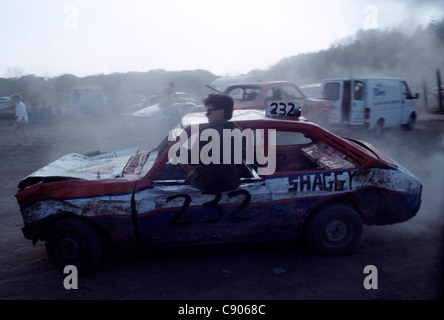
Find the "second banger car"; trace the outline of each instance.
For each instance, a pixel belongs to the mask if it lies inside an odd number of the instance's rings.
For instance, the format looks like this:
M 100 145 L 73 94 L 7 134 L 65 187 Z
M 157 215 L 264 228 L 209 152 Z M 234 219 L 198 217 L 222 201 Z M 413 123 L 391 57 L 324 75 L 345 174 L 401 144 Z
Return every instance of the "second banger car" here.
M 383 225 L 407 221 L 420 209 L 422 184 L 413 174 L 367 143 L 340 137 L 303 118 L 267 117 L 262 110 L 239 110 L 234 112 L 233 120 L 262 143 L 255 144 L 254 156 L 244 163 L 242 183 L 237 190 L 212 194 L 204 193 L 185 182 L 185 172 L 181 164 L 174 164 L 170 152 L 184 134 L 190 138 L 185 143 L 192 141 L 193 125 L 201 126 L 207 120 L 203 113 L 188 114 L 153 151 L 131 149 L 92 156 L 68 154 L 20 181 L 16 195 L 24 222 L 23 234 L 34 243 L 40 240 L 45 241 L 48 255 L 58 266 L 75 265 L 83 274 L 92 271 L 100 263 L 104 238 L 117 247 L 180 245 L 294 239 L 304 235 L 313 249 L 321 255 L 339 255 L 352 251 L 360 241 L 363 230 L 362 225 Z M 261 145 L 266 152 L 259 156 L 263 150 L 256 150 Z M 262 161 L 268 151 L 268 163 Z
M 236 83 L 229 86 L 222 92 L 232 97 L 234 101 L 234 110 L 249 109 L 266 110 L 272 101 L 275 102 L 292 102 L 298 105 L 302 112 L 302 116 L 313 122 L 325 127 L 329 124 L 329 119 L 334 106 L 333 102 L 324 99 L 314 98 L 308 98 L 298 86 L 291 82 L 287 81 L 267 81 L 263 82 Z M 202 104 L 193 108 L 193 112 L 206 110 Z

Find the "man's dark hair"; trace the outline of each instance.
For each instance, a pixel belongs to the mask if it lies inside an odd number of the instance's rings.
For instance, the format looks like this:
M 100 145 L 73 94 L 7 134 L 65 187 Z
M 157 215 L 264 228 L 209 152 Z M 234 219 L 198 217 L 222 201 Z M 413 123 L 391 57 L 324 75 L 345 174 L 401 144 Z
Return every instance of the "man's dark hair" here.
M 234 102 L 231 96 L 224 94 L 210 94 L 203 100 L 203 104 L 206 106 L 211 106 L 215 109 L 224 109 L 224 114 L 226 119 L 229 120 L 232 118 Z
M 14 95 L 13 93 L 11 97 L 13 98 L 17 98 L 15 99 L 21 100 L 21 98 L 20 94 L 16 93 L 14 93 Z

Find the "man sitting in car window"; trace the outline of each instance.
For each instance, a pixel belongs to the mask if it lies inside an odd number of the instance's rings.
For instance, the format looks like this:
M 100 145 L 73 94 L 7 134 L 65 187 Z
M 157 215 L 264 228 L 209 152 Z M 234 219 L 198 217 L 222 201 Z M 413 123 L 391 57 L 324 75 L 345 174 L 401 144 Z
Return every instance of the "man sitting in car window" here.
M 224 139 L 223 134 L 224 129 L 232 130 L 237 129 L 243 131 L 236 123 L 230 122 L 233 112 L 233 100 L 229 95 L 221 94 L 211 94 L 202 101 L 207 110 L 206 115 L 208 119 L 209 123 L 200 129 L 199 138 L 205 130 L 214 129 L 217 133 L 219 137 L 219 150 L 213 150 L 219 153 L 219 161 L 215 161 L 208 164 L 202 164 L 201 151 L 207 144 L 211 142 L 211 135 L 207 141 L 199 141 L 199 146 L 200 164 L 193 167 L 190 165 L 184 166 L 189 169 L 192 169 L 187 176 L 186 182 L 199 189 L 203 190 L 204 192 L 217 193 L 235 189 L 239 186 L 242 167 L 242 164 L 236 164 L 234 160 L 234 151 L 235 147 L 231 139 Z M 224 162 L 224 144 L 231 143 L 231 158 L 229 163 Z

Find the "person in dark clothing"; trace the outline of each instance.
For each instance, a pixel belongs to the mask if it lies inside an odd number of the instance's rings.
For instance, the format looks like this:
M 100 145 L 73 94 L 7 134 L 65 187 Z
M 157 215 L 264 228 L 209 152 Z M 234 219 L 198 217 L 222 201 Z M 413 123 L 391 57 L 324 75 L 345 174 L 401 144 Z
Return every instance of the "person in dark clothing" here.
M 159 94 L 157 100 L 161 108 L 165 108 L 171 105 L 171 104 L 180 100 L 177 95 L 175 91 L 175 84 L 172 80 L 166 87 L 162 89 L 162 90 Z
M 206 116 L 207 116 L 209 123 L 200 129 L 199 138 L 205 130 L 213 130 L 208 132 L 213 134 L 217 133 L 219 144 L 218 149 L 210 149 L 209 156 L 213 161 L 202 161 L 202 149 L 214 139 L 210 136 L 209 141 L 199 141 L 200 164 L 191 171 L 187 177 L 186 182 L 197 188 L 210 193 L 217 193 L 236 189 L 240 185 L 240 180 L 242 165 L 241 163 L 235 163 L 235 150 L 234 139 L 228 135 L 224 135 L 224 131 L 232 132 L 237 129 L 239 133 L 243 130 L 237 124 L 230 122 L 233 112 L 233 100 L 230 96 L 223 94 L 210 94 L 203 102 L 207 110 Z M 230 143 L 231 153 L 231 158 L 224 160 L 224 144 Z M 217 155 L 213 154 L 215 151 Z M 240 147 L 244 150 L 243 146 Z

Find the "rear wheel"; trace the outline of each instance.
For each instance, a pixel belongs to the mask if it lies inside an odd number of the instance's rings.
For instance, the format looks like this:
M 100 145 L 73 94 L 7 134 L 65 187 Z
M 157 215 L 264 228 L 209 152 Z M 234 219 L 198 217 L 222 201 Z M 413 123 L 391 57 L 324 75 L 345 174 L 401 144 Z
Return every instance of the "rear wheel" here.
M 351 206 L 340 203 L 333 203 L 320 208 L 310 217 L 308 222 L 307 239 L 310 245 L 318 254 L 326 256 L 341 255 L 349 252 L 355 248 L 360 241 L 362 234 L 362 222 L 358 214 Z
M 377 137 L 381 136 L 383 130 L 384 122 L 382 119 L 379 119 L 375 125 L 374 129 L 374 133 Z
M 92 227 L 87 223 L 77 218 L 66 218 L 55 222 L 48 231 L 45 243 L 48 256 L 61 270 L 67 265 L 73 265 L 77 267 L 80 274 L 87 274 L 94 270 L 98 265 L 101 259 L 102 251 L 100 237 Z

